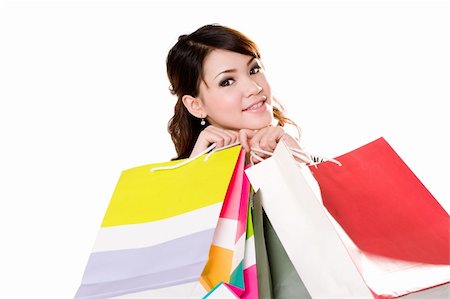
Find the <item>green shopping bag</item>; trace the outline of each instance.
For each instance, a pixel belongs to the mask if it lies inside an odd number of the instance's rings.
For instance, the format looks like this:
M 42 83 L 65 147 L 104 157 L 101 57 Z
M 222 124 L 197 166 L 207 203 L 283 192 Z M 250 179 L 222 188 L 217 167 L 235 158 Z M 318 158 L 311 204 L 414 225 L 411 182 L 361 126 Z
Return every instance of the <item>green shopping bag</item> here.
M 312 298 L 303 283 L 287 254 L 271 224 L 261 205 L 261 199 L 258 192 L 253 195 L 253 207 L 255 239 L 258 269 L 258 279 L 265 279 L 259 288 L 260 298 L 286 299 L 291 298 L 308 299 Z M 258 260 L 258 252 L 260 256 Z
M 259 299 L 270 299 L 274 298 L 272 292 L 272 284 L 269 263 L 266 247 L 264 234 L 263 217 L 263 213 L 260 198 L 253 195 L 255 194 L 252 191 L 250 201 L 253 205 L 252 211 L 253 223 L 253 227 L 255 243 L 255 249 L 257 269 L 258 287 Z

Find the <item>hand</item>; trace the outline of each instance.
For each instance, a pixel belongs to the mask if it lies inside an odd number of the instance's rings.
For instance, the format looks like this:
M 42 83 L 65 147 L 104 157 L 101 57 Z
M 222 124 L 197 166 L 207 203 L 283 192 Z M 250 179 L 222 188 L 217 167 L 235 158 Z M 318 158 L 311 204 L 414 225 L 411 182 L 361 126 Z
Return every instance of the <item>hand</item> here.
M 191 153 L 190 158 L 196 155 L 209 147 L 211 144 L 216 143 L 216 148 L 223 147 L 235 143 L 239 140 L 239 133 L 232 130 L 228 130 L 216 127 L 212 125 L 209 125 L 200 133 L 198 138 Z
M 288 145 L 286 146 L 300 149 L 298 142 L 291 136 L 284 131 L 283 127 L 279 126 L 275 127 L 270 126 L 259 130 L 252 130 L 244 129 L 240 130 L 239 135 L 239 139 L 241 144 L 246 151 L 246 152 L 250 152 L 252 147 L 261 149 L 268 152 L 273 152 L 275 149 L 279 141 L 282 140 Z M 264 159 L 268 158 L 269 155 L 261 153 L 255 153 L 260 157 Z M 253 157 L 253 163 L 258 163 L 259 161 Z

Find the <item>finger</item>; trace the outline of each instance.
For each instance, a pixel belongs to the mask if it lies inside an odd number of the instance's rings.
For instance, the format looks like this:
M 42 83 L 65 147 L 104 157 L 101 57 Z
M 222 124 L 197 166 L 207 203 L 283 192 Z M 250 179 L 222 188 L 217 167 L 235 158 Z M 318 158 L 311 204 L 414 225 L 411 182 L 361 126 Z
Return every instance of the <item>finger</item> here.
M 216 143 L 216 149 L 219 148 L 223 147 L 225 142 L 223 136 L 221 136 L 215 132 L 211 132 L 211 141 L 214 143 Z
M 211 129 L 211 132 L 218 136 L 222 137 L 223 141 L 223 146 L 226 146 L 231 145 L 237 142 L 239 138 L 239 133 L 235 131 L 231 130 L 228 130 L 212 126 L 211 125 L 210 131 Z
M 224 135 L 224 138 L 226 138 L 226 142 L 225 145 L 230 145 L 236 143 L 236 142 L 238 138 L 238 133 L 234 131 L 230 130 L 224 130 L 220 133 Z
M 239 133 L 236 131 L 230 130 L 226 130 L 227 134 L 229 134 L 230 135 L 232 139 L 231 143 L 235 143 L 239 141 Z
M 273 128 L 267 128 L 264 133 L 265 133 L 261 138 L 259 142 L 261 148 L 270 152 L 274 151 L 278 143 L 282 138 L 285 134 L 284 129 L 280 127 L 277 127 Z
M 256 159 L 258 159 L 258 157 L 263 160 L 269 157 L 270 156 L 266 154 L 256 150 L 254 150 L 254 147 L 252 151 L 252 152 Z
M 254 136 L 255 134 L 255 132 L 251 130 L 247 129 L 241 129 L 239 132 L 239 140 L 242 146 L 246 152 L 250 152 L 250 146 L 248 140 Z
M 256 164 L 260 162 L 261 161 L 253 157 L 251 157 L 253 164 Z
M 274 134 L 264 134 L 261 138 L 259 142 L 259 147 L 264 150 L 271 152 L 276 148 L 277 142 L 273 135 Z
M 223 145 L 221 146 L 226 146 L 230 144 L 231 144 L 232 139 L 231 136 L 224 131 L 223 130 L 218 132 L 217 131 L 217 135 L 218 135 L 222 138 L 223 142 Z
M 224 140 L 224 146 L 226 146 L 234 144 L 238 141 L 239 137 L 238 133 L 235 131 L 230 130 L 218 129 L 217 134 L 221 136 Z
M 252 136 L 249 141 L 250 147 L 255 148 L 261 148 L 260 142 L 263 137 L 265 133 L 265 129 L 261 129 Z
M 260 157 L 254 152 L 250 152 L 250 162 L 253 164 L 255 164 L 264 160 L 264 159 Z
M 283 140 L 288 147 L 297 148 L 297 149 L 301 149 L 301 147 L 296 139 L 295 139 L 291 136 L 289 134 L 285 133 L 281 138 L 281 140 Z
M 209 144 L 216 143 L 216 147 L 214 148 L 219 148 L 224 146 L 224 142 L 225 142 L 223 134 L 220 134 L 220 133 L 217 129 L 212 126 L 208 126 L 202 133 L 203 133 L 203 137 Z
M 248 153 L 250 148 L 249 149 L 248 138 L 247 132 L 243 131 L 245 130 L 240 130 L 239 133 L 239 140 L 242 147 L 245 151 L 246 152 Z

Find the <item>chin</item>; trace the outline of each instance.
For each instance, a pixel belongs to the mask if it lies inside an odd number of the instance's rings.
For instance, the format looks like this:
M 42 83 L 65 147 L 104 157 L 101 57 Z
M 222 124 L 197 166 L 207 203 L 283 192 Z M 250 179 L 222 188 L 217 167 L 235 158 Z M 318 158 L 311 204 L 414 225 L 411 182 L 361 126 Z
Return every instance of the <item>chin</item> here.
M 253 122 L 248 122 L 243 126 L 244 128 L 254 130 L 258 130 L 269 126 L 272 125 L 274 117 L 268 117 L 263 119 L 252 121 Z

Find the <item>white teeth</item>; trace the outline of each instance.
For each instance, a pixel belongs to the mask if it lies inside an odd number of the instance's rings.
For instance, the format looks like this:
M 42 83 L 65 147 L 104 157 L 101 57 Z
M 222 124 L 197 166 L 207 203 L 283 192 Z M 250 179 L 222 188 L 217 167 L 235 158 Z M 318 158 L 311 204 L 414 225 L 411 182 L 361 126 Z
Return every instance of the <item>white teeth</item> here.
M 263 104 L 263 102 L 260 102 L 248 108 L 247 110 L 255 110 L 262 106 Z

